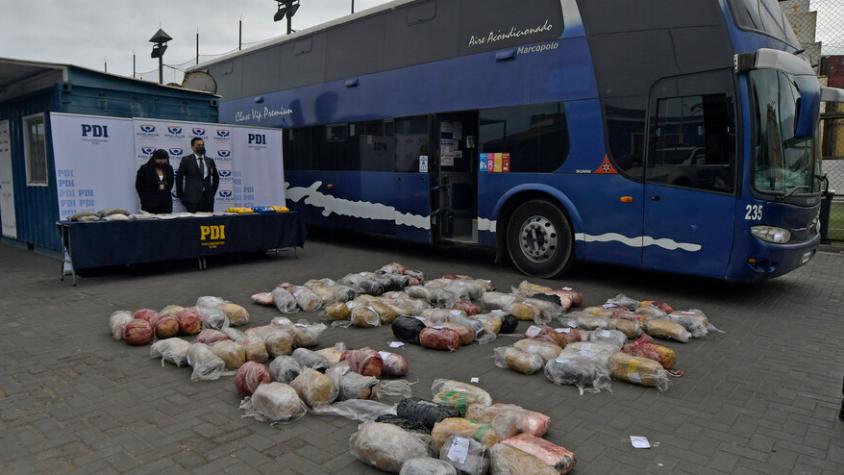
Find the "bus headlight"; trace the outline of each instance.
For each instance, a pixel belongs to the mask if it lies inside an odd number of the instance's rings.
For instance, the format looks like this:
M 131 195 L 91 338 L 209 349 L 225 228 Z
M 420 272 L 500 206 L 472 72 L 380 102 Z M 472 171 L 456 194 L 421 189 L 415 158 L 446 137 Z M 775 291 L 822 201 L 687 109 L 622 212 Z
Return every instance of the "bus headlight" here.
M 791 238 L 791 234 L 788 230 L 776 227 L 759 225 L 761 226 L 752 226 L 751 231 L 753 235 L 765 241 L 774 243 L 783 244 L 789 242 Z

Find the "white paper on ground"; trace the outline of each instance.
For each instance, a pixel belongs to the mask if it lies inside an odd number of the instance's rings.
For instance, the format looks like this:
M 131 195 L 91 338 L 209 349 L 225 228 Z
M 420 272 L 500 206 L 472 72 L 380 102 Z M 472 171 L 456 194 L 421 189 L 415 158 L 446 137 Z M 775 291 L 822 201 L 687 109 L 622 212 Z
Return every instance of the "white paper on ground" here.
M 471 383 L 475 383 L 475 384 L 479 383 L 479 378 L 475 377 L 472 377 L 470 380 Z
M 648 449 L 652 447 L 647 437 L 641 436 L 630 436 L 631 445 L 635 448 L 642 449 Z
M 391 348 L 398 349 L 396 348 L 401 348 L 406 345 L 402 342 L 394 341 L 390 342 L 389 342 L 388 346 Z

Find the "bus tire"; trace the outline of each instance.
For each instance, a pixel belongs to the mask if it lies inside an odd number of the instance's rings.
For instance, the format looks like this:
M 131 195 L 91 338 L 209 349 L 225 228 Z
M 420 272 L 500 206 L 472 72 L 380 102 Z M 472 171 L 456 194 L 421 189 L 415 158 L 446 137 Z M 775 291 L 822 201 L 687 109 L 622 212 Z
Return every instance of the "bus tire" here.
M 518 270 L 530 276 L 542 278 L 552 278 L 569 269 L 573 261 L 573 248 L 572 229 L 567 218 L 560 208 L 545 200 L 535 199 L 524 203 L 515 210 L 509 219 L 506 232 L 506 245 L 511 260 Z

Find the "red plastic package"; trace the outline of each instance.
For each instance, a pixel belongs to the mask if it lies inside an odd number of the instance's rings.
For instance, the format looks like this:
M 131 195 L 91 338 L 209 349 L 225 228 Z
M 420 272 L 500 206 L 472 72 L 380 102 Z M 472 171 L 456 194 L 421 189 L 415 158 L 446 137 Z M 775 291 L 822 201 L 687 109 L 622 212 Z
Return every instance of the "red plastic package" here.
M 153 339 L 153 329 L 151 324 L 147 321 L 143 319 L 133 319 L 124 326 L 122 336 L 123 340 L 129 344 L 135 346 L 142 346 L 151 343 Z
M 676 362 L 676 352 L 665 346 L 656 344 L 653 338 L 644 334 L 631 343 L 625 344 L 621 351 L 631 355 L 653 360 L 659 362 L 665 370 L 671 370 Z M 674 372 L 673 375 L 682 375 L 682 372 Z
M 345 361 L 349 364 L 350 370 L 355 372 L 364 376 L 369 376 L 377 378 L 381 377 L 384 365 L 384 361 L 378 352 L 369 348 L 365 348 L 357 350 L 344 351 L 341 357 L 341 361 Z
M 176 316 L 178 320 L 181 334 L 186 335 L 195 335 L 201 332 L 202 326 L 202 321 L 200 316 L 196 309 L 190 308 L 179 312 Z
M 526 433 L 506 439 L 502 443 L 523 451 L 536 457 L 546 464 L 551 466 L 561 474 L 565 474 L 571 471 L 576 464 L 576 458 L 574 453 L 566 449 L 548 441 Z
M 238 369 L 234 382 L 241 396 L 251 396 L 260 384 L 271 383 L 270 373 L 265 365 L 251 361 L 248 361 Z
M 141 319 L 146 321 L 152 324 L 159 316 L 159 312 L 151 309 L 141 309 L 133 312 L 133 319 Z
M 583 337 L 577 329 L 565 327 L 566 328 L 553 328 L 546 326 L 532 325 L 526 330 L 525 335 L 526 338 L 550 342 L 564 348 L 570 343 L 579 342 Z
M 226 334 L 221 331 L 212 329 L 203 329 L 198 335 L 196 341 L 198 343 L 211 344 L 216 342 L 230 339 Z
M 156 338 L 163 339 L 174 337 L 179 333 L 180 327 L 179 323 L 176 317 L 172 315 L 162 315 L 155 318 L 153 325 Z
M 467 301 L 461 301 L 456 302 L 452 308 L 456 310 L 462 310 L 468 316 L 480 314 L 481 310 L 477 304 Z
M 445 328 L 426 328 L 421 331 L 419 337 L 421 346 L 431 349 L 446 351 L 456 351 L 461 345 L 461 339 L 459 333 L 453 330 Z
M 382 376 L 387 377 L 397 378 L 406 376 L 409 370 L 409 364 L 406 358 L 403 356 L 393 353 L 381 351 L 379 354 L 382 358 L 383 364 Z

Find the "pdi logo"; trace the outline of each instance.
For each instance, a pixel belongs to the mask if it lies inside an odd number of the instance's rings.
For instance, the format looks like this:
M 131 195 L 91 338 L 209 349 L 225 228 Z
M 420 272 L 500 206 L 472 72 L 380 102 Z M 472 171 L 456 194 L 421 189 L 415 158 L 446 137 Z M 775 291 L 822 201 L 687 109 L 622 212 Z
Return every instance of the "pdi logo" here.
M 230 170 L 218 170 L 219 176 L 222 178 L 230 178 L 232 175 L 232 171 Z
M 216 133 L 218 138 L 229 138 L 231 134 L 232 133 L 228 130 L 217 130 Z
M 223 241 L 226 239 L 225 234 L 225 225 L 212 225 L 208 226 L 200 226 L 200 235 L 201 241 Z
M 170 148 L 169 151 L 170 155 L 174 157 L 180 157 L 184 154 L 184 150 L 180 148 Z
M 229 200 L 233 197 L 233 192 L 231 191 L 226 190 L 222 190 L 218 192 L 219 197 L 224 200 Z
M 155 151 L 154 147 L 143 147 L 142 149 L 142 153 L 147 156 L 151 156 L 154 152 Z
M 194 128 L 193 127 L 192 132 L 194 136 L 202 137 L 206 135 L 206 130 L 202 128 Z
M 82 137 L 107 138 L 109 137 L 108 132 L 108 126 L 85 124 L 81 124 L 82 133 Z
M 231 151 L 227 150 L 219 150 L 218 149 L 217 154 L 220 158 L 230 158 L 231 156 Z
M 183 129 L 180 127 L 170 126 L 172 127 L 168 127 L 168 132 L 172 135 L 179 135 L 181 134 Z
M 147 134 L 151 134 L 155 132 L 157 128 L 153 125 L 143 124 L 145 125 L 140 125 L 139 128 L 141 132 Z
M 266 145 L 267 143 L 266 139 L 266 135 L 262 134 L 248 134 L 248 144 L 253 145 Z

